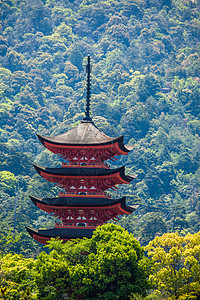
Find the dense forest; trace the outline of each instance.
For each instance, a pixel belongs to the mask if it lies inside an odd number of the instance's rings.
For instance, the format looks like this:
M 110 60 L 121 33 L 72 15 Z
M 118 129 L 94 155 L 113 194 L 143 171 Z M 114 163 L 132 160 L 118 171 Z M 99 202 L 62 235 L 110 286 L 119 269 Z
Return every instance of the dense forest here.
M 132 184 L 118 188 L 117 194 L 111 190 L 112 197 L 127 196 L 127 202 L 140 205 L 133 215 L 121 219 L 118 223 L 136 237 L 140 244 L 145 246 L 158 235 L 176 232 L 182 237 L 200 231 L 200 212 L 199 193 L 200 173 L 199 169 L 200 133 L 200 17 L 200 4 L 198 0 L 65 0 L 0 0 L 0 187 L 0 249 L 3 254 L 11 250 L 26 257 L 35 257 L 42 251 L 42 246 L 31 239 L 25 229 L 25 225 L 42 229 L 54 226 L 54 219 L 35 207 L 28 196 L 51 197 L 58 194 L 58 188 L 39 177 L 32 166 L 33 162 L 42 166 L 53 167 L 60 166 L 62 160 L 41 146 L 35 134 L 56 135 L 64 132 L 76 125 L 83 118 L 86 94 L 86 77 L 85 68 L 87 55 L 91 54 L 92 72 L 92 118 L 99 129 L 111 136 L 124 135 L 126 144 L 134 145 L 133 151 L 127 156 L 118 158 L 117 162 L 108 161 L 112 167 L 125 165 L 127 174 L 138 175 Z
M 143 1 L 59 1 L 53 0 L 43 1 L 3 1 L 1 3 L 0 67 L 0 95 L 1 99 L 0 118 L 1 126 L 0 163 L 0 176 L 1 234 L 14 231 L 21 234 L 21 251 L 32 251 L 36 246 L 26 234 L 24 225 L 40 228 L 46 228 L 53 225 L 53 219 L 34 207 L 27 195 L 42 196 L 57 195 L 58 189 L 38 177 L 31 163 L 54 167 L 60 165 L 59 159 L 41 146 L 35 134 L 54 135 L 65 132 L 83 119 L 86 89 L 85 71 L 86 57 L 89 53 L 92 59 L 92 114 L 95 124 L 110 136 L 125 135 L 125 143 L 134 144 L 135 148 L 128 156 L 120 158 L 113 166 L 126 164 L 127 174 L 136 174 L 137 178 L 131 185 L 120 188 L 118 195 L 127 195 L 130 203 L 141 204 L 135 215 L 121 220 L 120 224 L 135 234 L 142 244 L 146 244 L 157 235 L 167 232 L 177 231 L 183 234 L 200 231 L 199 182 L 199 162 L 200 106 L 199 102 L 200 92 L 200 46 L 199 39 L 200 35 L 199 4 L 190 0 L 164 1 L 149 0 Z

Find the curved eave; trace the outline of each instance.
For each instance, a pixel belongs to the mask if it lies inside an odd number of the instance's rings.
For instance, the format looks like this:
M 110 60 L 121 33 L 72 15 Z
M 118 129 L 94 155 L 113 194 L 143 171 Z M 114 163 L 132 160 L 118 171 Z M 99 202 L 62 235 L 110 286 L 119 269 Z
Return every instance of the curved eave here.
M 119 203 L 123 203 L 124 204 L 126 200 L 126 197 L 121 198 L 119 199 L 99 198 L 94 198 L 90 197 L 86 198 L 66 197 L 46 198 L 38 198 L 30 196 L 29 196 L 33 203 L 37 206 L 38 206 L 38 204 L 51 207 L 63 208 L 64 207 L 70 208 L 85 207 L 89 207 L 93 208 L 98 207 L 106 207 L 119 204 Z
M 44 211 L 49 212 L 49 209 L 59 209 L 63 210 L 64 208 L 71 209 L 78 209 L 76 208 L 82 209 L 86 208 L 95 209 L 102 208 L 102 209 L 110 207 L 112 209 L 117 206 L 120 205 L 123 212 L 127 214 L 129 214 L 136 210 L 138 207 L 138 205 L 134 205 L 132 206 L 126 205 L 126 197 L 125 197 L 118 199 L 106 199 L 107 200 L 105 203 L 105 199 L 100 199 L 96 199 L 90 198 L 94 201 L 87 202 L 88 198 L 78 199 L 77 203 L 77 199 L 69 197 L 45 198 L 43 199 L 30 196 L 31 199 L 35 206 L 36 206 Z
M 134 146 L 132 146 L 124 145 L 124 136 L 121 136 L 119 142 L 118 140 L 119 148 L 124 152 L 129 152 L 133 150 Z
M 109 138 L 111 139 L 100 143 L 90 143 L 86 142 L 82 143 L 71 143 L 59 142 L 55 140 L 54 142 L 52 139 L 52 137 L 48 136 L 42 136 L 38 134 L 36 134 L 41 143 L 45 146 L 45 142 L 52 145 L 62 147 L 62 146 L 65 147 L 81 146 L 94 147 L 106 145 L 113 144 L 121 141 L 121 138 L 123 141 L 123 136 L 122 136 L 115 138 Z M 54 138 L 56 138 L 55 136 Z
M 51 146 L 59 148 L 69 148 L 67 149 L 76 148 L 76 149 L 80 147 L 82 148 L 85 147 L 92 149 L 90 148 L 96 148 L 108 146 L 113 147 L 114 144 L 118 144 L 119 151 L 120 152 L 115 155 L 119 155 L 121 154 L 130 152 L 134 147 L 135 146 L 128 146 L 124 145 L 124 136 L 122 136 L 115 138 L 111 138 L 110 140 L 99 143 L 75 143 L 63 143 L 55 141 L 52 141 L 52 138 L 48 136 L 42 136 L 38 134 L 36 134 L 38 138 L 43 145 L 48 148 L 48 145 Z
M 59 177 L 61 178 L 68 177 L 80 179 L 91 177 L 89 178 L 101 178 L 112 177 L 115 175 L 119 174 L 121 178 L 124 182 L 129 183 L 135 178 L 137 178 L 135 176 L 125 175 L 125 167 L 117 168 L 119 169 L 90 168 L 44 168 L 33 164 L 34 167 L 38 173 L 38 174 L 42 176 L 44 174 L 48 175 L 52 177 Z
M 130 212 L 131 213 L 136 210 L 139 206 L 140 205 L 127 205 L 126 208 L 127 212 Z
M 49 240 L 52 238 L 56 238 L 58 237 L 63 240 L 65 241 L 71 239 L 87 237 L 87 238 L 91 238 L 93 233 L 94 229 L 76 228 L 55 228 L 44 230 L 39 230 L 28 227 L 25 226 L 27 230 L 30 235 L 31 236 L 37 240 L 36 236 L 37 237 Z

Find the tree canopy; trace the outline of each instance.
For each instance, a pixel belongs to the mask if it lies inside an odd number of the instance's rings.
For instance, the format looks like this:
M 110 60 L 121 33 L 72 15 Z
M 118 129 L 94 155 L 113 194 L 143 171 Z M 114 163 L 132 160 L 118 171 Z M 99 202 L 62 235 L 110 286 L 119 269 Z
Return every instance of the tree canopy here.
M 137 293 L 144 296 L 148 287 L 148 265 L 147 260 L 144 255 L 144 251 L 137 240 L 122 227 L 112 224 L 106 224 L 96 229 L 91 239 L 73 240 L 67 242 L 63 244 L 60 240 L 52 240 L 48 246 L 50 253 L 42 252 L 36 260 L 25 258 L 21 255 L 6 254 L 1 260 L 1 265 L 0 290 L 5 299 L 21 299 L 19 295 L 27 294 L 32 299 L 63 299 L 67 295 L 72 299 L 128 299 L 132 293 Z
M 156 237 L 146 248 L 148 251 L 148 255 L 151 259 L 152 265 L 150 272 L 150 280 L 154 287 L 154 295 L 163 299 L 176 299 L 180 300 L 193 299 L 199 299 L 200 295 L 200 232 L 193 235 L 189 234 L 183 237 L 176 233 L 166 233 L 160 237 Z

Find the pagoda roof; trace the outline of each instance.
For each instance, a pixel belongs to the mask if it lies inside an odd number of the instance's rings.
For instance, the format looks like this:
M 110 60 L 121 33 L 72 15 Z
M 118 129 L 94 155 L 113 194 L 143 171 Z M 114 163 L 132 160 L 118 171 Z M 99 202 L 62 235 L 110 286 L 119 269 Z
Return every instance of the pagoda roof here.
M 38 198 L 30 196 L 31 199 L 33 203 L 37 206 L 41 208 L 41 206 L 45 208 L 45 207 L 68 208 L 96 208 L 113 206 L 119 204 L 121 205 L 122 209 L 129 213 L 130 213 L 137 209 L 139 205 L 131 205 L 133 206 L 126 205 L 126 197 L 123 197 L 119 199 L 111 199 L 103 197 L 102 198 L 88 197 L 65 197 L 45 198 Z
M 41 142 L 46 147 L 45 143 L 52 144 L 50 145 L 69 146 L 99 146 L 113 144 L 118 143 L 120 147 L 120 149 L 124 152 L 128 152 L 132 150 L 134 146 L 124 146 L 123 142 L 124 136 L 121 136 L 116 138 L 110 137 L 108 136 L 98 129 L 92 121 L 87 121 L 83 120 L 82 122 L 70 130 L 62 134 L 56 136 L 50 137 L 52 136 L 42 136 L 37 134 L 38 137 Z
M 136 176 L 125 175 L 125 168 L 124 166 L 116 169 L 94 168 L 81 168 L 83 167 L 77 168 L 62 168 L 64 167 L 58 168 L 45 168 L 32 164 L 35 168 L 39 175 L 43 176 L 43 174 L 46 174 L 51 175 L 55 177 L 71 177 L 69 178 L 76 177 L 80 178 L 91 177 L 95 178 L 103 177 L 107 177 L 110 175 L 114 175 L 118 173 L 119 173 L 121 178 L 126 182 L 131 182 L 135 177 Z
M 27 230 L 30 235 L 35 239 L 40 242 L 44 244 L 46 244 L 46 242 L 52 238 L 54 238 L 61 237 L 59 238 L 65 241 L 70 240 L 68 239 L 82 238 L 84 237 L 91 238 L 93 233 L 94 229 L 79 228 L 80 227 L 74 228 L 55 228 L 44 230 L 39 230 L 27 227 L 26 228 Z

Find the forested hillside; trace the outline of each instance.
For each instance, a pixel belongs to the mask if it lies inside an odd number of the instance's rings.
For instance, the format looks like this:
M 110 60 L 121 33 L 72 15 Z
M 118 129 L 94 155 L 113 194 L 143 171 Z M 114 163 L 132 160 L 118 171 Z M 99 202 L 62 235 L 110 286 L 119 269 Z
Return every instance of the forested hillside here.
M 34 206 L 28 196 L 49 197 L 58 194 L 58 189 L 37 175 L 32 165 L 33 162 L 43 166 L 53 167 L 59 166 L 61 160 L 42 147 L 35 134 L 55 135 L 66 131 L 83 119 L 86 93 L 86 80 L 85 68 L 87 55 L 91 54 L 92 70 L 92 114 L 95 124 L 108 135 L 113 136 L 125 135 L 125 143 L 135 144 L 134 150 L 127 156 L 120 158 L 116 163 L 110 162 L 113 167 L 125 164 L 127 173 L 138 175 L 133 183 L 122 187 L 113 196 L 127 195 L 129 203 L 136 203 L 141 205 L 134 215 L 122 219 L 119 223 L 133 233 L 144 246 L 156 236 L 166 232 L 178 231 L 181 235 L 200 231 L 200 214 L 199 191 L 200 173 L 199 169 L 200 131 L 200 42 L 200 3 L 195 0 L 92 0 L 25 0 L 0 0 L 0 126 L 0 230 L 2 242 L 8 233 L 22 234 L 20 243 L 14 243 L 16 251 L 29 255 L 40 251 L 40 245 L 36 244 L 27 234 L 24 225 L 39 228 L 48 228 L 53 226 L 54 220 Z

